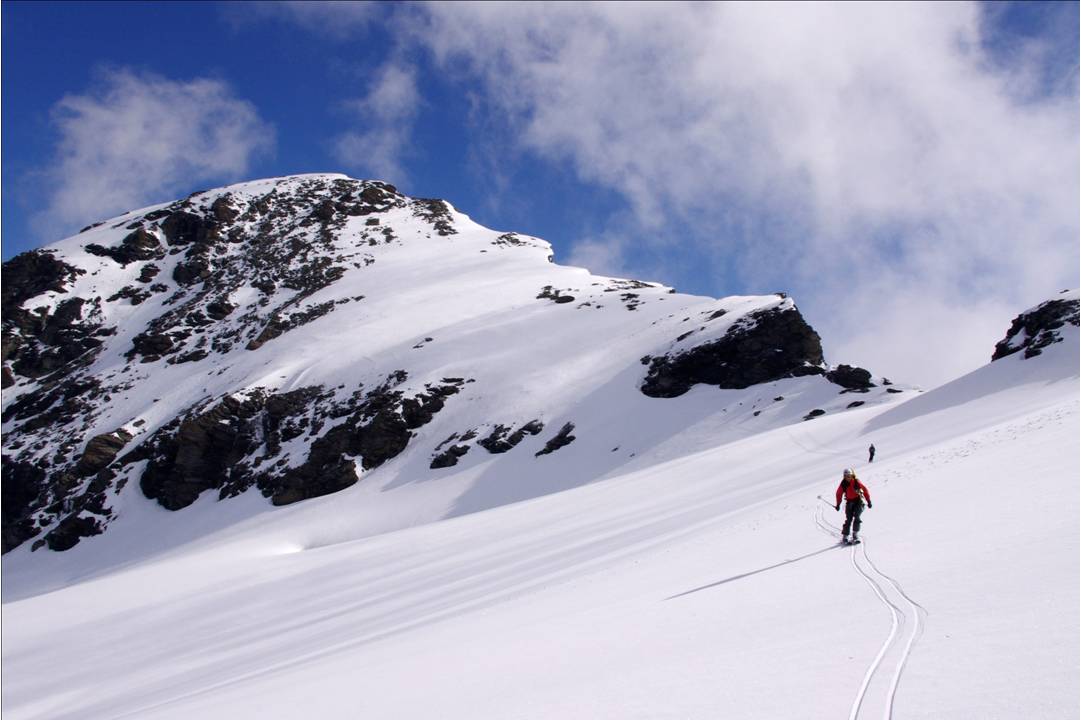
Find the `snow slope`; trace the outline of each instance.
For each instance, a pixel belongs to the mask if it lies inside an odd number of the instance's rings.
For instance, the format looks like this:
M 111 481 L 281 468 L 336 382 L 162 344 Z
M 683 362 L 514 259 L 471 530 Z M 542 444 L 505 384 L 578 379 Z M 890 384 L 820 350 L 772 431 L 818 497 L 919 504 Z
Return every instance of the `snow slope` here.
M 67 269 L 32 283 L 6 307 L 5 338 L 20 354 L 2 368 L 12 384 L 4 391 L 5 485 L 22 504 L 4 520 L 5 598 L 61 586 L 174 547 L 288 503 L 361 485 L 332 504 L 349 507 L 349 514 L 321 521 L 309 542 L 324 543 L 392 531 L 564 490 L 797 422 L 812 412 L 834 414 L 899 401 L 911 389 L 878 382 L 854 389 L 829 381 L 818 338 L 783 294 L 713 298 L 681 294 L 659 284 L 605 277 L 551 262 L 551 247 L 540 239 L 486 229 L 442 201 L 408 199 L 385 184 L 312 174 L 243 183 L 113 218 L 47 249 Z M 646 396 L 642 383 L 660 360 L 775 326 L 742 354 L 732 382 L 696 386 L 678 397 Z M 486 440 L 512 430 L 522 434 L 521 443 L 500 452 L 483 447 Z M 741 376 L 790 353 L 790 362 L 771 374 L 748 379 Z M 5 278 L 34 276 L 5 268 Z M 149 497 L 177 515 L 147 506 Z M 544 454 L 560 438 L 574 441 Z M 74 554 L 55 558 L 49 548 Z
M 699 387 L 680 400 L 699 420 L 588 485 L 553 475 L 549 494 L 435 522 L 418 522 L 449 497 L 425 482 L 390 488 L 401 469 L 388 465 L 385 484 L 360 483 L 341 492 L 267 512 L 248 512 L 264 499 L 248 494 L 222 504 L 205 495 L 190 509 L 175 514 L 121 494 L 129 519 L 70 553 L 49 553 L 32 573 L 27 552 L 4 557 L 3 711 L 10 718 L 370 717 L 387 718 L 962 718 L 1078 717 L 1079 435 L 1078 332 L 1066 327 L 1064 341 L 1027 360 L 1015 354 L 907 402 L 861 407 L 800 423 L 797 417 L 741 433 L 760 416 L 725 417 L 764 397 L 818 392 L 807 377 L 738 392 Z M 854 467 L 873 494 L 874 508 L 865 512 L 864 545 L 839 548 L 832 495 L 844 466 Z M 480 460 L 463 471 L 462 486 L 483 494 L 500 492 Z M 661 433 L 666 417 L 642 413 L 635 421 Z M 111 554 L 114 559 L 88 571 L 76 561 Z M 879 449 L 873 466 L 863 463 L 870 441 Z M 145 552 L 124 554 L 129 543 L 146 543 Z

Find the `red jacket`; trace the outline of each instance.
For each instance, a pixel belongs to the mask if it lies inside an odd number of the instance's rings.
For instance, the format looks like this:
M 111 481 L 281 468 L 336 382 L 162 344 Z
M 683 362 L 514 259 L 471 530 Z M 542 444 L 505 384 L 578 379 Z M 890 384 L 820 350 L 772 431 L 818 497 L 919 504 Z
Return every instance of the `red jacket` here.
M 855 500 L 860 498 L 861 493 L 868 503 L 872 503 L 868 488 L 854 476 L 852 483 L 846 480 L 842 480 L 836 491 L 836 504 L 840 505 L 843 494 L 846 500 Z

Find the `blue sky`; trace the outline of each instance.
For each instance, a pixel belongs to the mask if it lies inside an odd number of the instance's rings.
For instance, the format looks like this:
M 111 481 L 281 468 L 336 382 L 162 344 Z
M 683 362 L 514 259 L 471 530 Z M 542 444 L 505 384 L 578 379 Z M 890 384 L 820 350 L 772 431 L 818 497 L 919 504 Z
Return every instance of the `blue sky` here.
M 679 4 L 53 3 L 2 3 L 3 257 L 43 245 L 107 216 L 219 184 L 258 177 L 328 171 L 389 180 L 411 195 L 445 198 L 486 226 L 536 235 L 554 243 L 559 262 L 583 265 L 596 272 L 663 281 L 685 291 L 715 296 L 789 291 L 824 339 L 828 361 L 858 363 L 897 379 L 933 385 L 986 361 L 1014 313 L 1078 283 L 1078 3 L 853 5 Z

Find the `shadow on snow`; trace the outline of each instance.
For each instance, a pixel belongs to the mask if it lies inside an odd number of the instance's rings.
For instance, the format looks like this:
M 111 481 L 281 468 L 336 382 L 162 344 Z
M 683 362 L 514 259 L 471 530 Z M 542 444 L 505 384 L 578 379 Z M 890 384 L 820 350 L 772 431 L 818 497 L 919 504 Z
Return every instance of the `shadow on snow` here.
M 807 554 L 756 570 L 740 574 L 668 597 L 666 600 L 670 600 L 694 593 L 758 574 L 786 565 L 827 552 L 841 546 L 840 544 L 835 544 Z

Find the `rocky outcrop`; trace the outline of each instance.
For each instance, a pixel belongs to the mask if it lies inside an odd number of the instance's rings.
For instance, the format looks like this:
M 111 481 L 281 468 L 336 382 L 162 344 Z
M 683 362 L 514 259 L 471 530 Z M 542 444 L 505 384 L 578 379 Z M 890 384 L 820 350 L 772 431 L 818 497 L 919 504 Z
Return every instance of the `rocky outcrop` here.
M 413 211 L 415 216 L 420 217 L 431 223 L 438 235 L 445 236 L 457 234 L 457 230 L 453 226 L 453 219 L 450 211 L 450 207 L 445 201 L 437 199 L 415 199 L 413 203 Z
M 3 334 L 0 356 L 13 380 L 15 376 L 38 378 L 63 369 L 71 362 L 103 344 L 101 338 L 114 331 L 102 327 L 100 320 L 100 298 L 89 300 L 79 297 L 71 297 L 59 301 L 52 308 L 44 307 L 30 311 L 22 307 L 26 301 L 49 292 L 66 294 L 68 283 L 84 272 L 55 258 L 50 252 L 32 251 L 18 255 L 3 264 L 2 287 Z
M 47 476 L 45 471 L 33 464 L 19 461 L 5 454 L 0 471 L 0 514 L 3 520 L 2 531 L 2 552 L 5 553 L 38 534 L 39 529 L 31 518 L 32 512 L 40 506 L 40 501 L 45 493 Z
M 1055 299 L 1043 303 L 1032 309 L 1019 315 L 1013 320 L 1005 338 L 996 344 L 992 357 L 992 361 L 998 360 L 1018 352 L 1024 351 L 1024 358 L 1028 359 L 1041 354 L 1044 349 L 1053 344 L 1062 341 L 1061 330 L 1067 324 L 1079 327 L 1079 301 L 1075 299 Z
M 482 447 L 491 454 L 503 454 L 515 448 L 528 435 L 537 435 L 543 430 L 544 424 L 538 420 L 533 420 L 512 431 L 510 427 L 497 423 L 486 436 L 477 440 L 476 444 Z M 461 458 L 465 456 L 472 447 L 469 443 L 478 437 L 479 429 L 472 429 L 460 434 L 453 434 L 437 446 L 430 465 L 431 470 L 455 466 Z
M 83 538 L 101 534 L 104 530 L 104 526 L 100 519 L 87 515 L 68 515 L 59 524 L 44 537 L 49 549 L 56 551 L 63 551 L 71 549 Z
M 574 441 L 577 438 L 572 433 L 575 427 L 574 423 L 568 422 L 559 430 L 557 434 L 547 441 L 544 448 L 537 452 L 535 456 L 539 457 L 545 455 L 550 454 Z
M 192 504 L 204 491 L 217 490 L 220 498 L 238 495 L 255 485 L 278 506 L 343 490 L 359 480 L 358 469 L 368 472 L 403 452 L 414 435 L 412 431 L 430 422 L 444 406 L 447 398 L 457 393 L 466 380 L 451 377 L 408 396 L 397 387 L 407 379 L 406 373 L 398 373 L 370 392 L 359 390 L 346 400 L 332 403 L 334 393 L 315 386 L 278 394 L 258 390 L 225 397 L 212 406 L 195 407 L 184 417 L 163 428 L 141 448 L 122 459 L 125 464 L 146 458 L 148 463 L 139 482 L 144 494 L 168 509 L 177 510 Z M 307 435 L 309 439 L 287 457 L 282 457 L 284 444 Z
M 518 445 L 527 435 L 537 435 L 543 430 L 544 424 L 538 420 L 532 420 L 512 432 L 509 427 L 497 424 L 488 436 L 478 441 L 478 444 L 485 448 L 489 453 L 498 454 L 508 452 Z
M 702 344 L 687 351 L 650 359 L 648 373 L 640 390 L 649 397 L 668 398 L 680 396 L 699 383 L 730 389 L 739 389 L 784 378 L 824 373 L 820 338 L 793 307 L 753 313 L 732 326 L 721 339 Z
M 157 237 L 140 226 L 122 240 L 118 247 L 106 248 L 96 244 L 88 244 L 85 248 L 87 252 L 96 255 L 110 258 L 123 266 L 134 262 L 155 259 L 162 259 L 165 255 L 165 251 Z
M 81 476 L 91 476 L 106 468 L 115 458 L 119 452 L 133 438 L 130 433 L 121 428 L 112 432 L 95 436 L 87 443 L 86 447 L 75 468 L 75 472 Z
M 458 463 L 459 459 L 463 457 L 469 452 L 470 446 L 463 444 L 452 444 L 447 449 L 437 453 L 433 458 L 430 464 L 430 469 L 441 469 L 454 466 Z
M 826 377 L 829 381 L 850 391 L 865 392 L 876 385 L 871 380 L 871 373 L 863 368 L 842 364 L 826 373 Z
M 428 423 L 443 408 L 447 398 L 459 392 L 466 381 L 459 378 L 446 378 L 439 384 L 426 385 L 426 391 L 407 398 L 395 387 L 406 379 L 404 371 L 388 379 L 383 385 L 368 393 L 353 406 L 338 409 L 336 413 L 349 412 L 348 418 L 315 441 L 305 462 L 276 476 L 264 476 L 259 479 L 260 489 L 278 506 L 339 491 L 359 481 L 357 468 L 366 471 L 373 470 L 405 450 L 413 436 L 412 431 Z
M 140 486 L 145 496 L 155 500 L 166 509 L 177 510 L 192 504 L 203 491 L 228 485 L 251 486 L 250 465 L 244 461 L 260 446 L 255 417 L 262 408 L 264 398 L 258 395 L 251 398 L 226 397 L 208 411 L 195 413 L 173 424 L 163 433 L 144 452 L 150 451 L 149 462 L 140 480 Z

